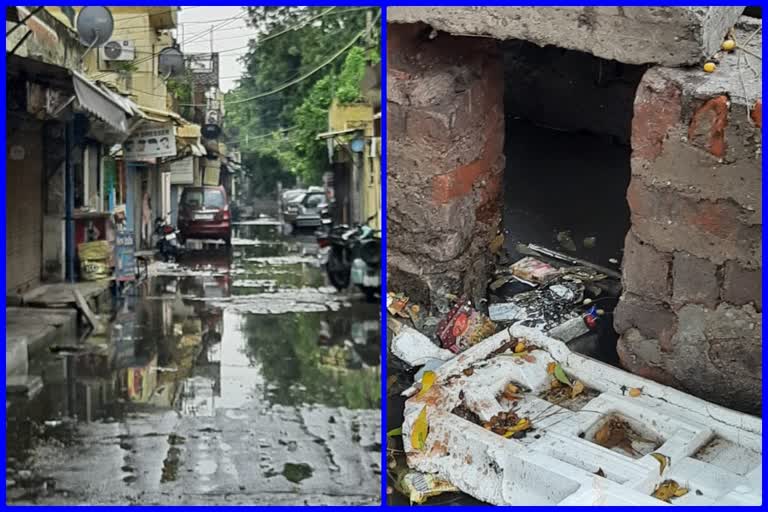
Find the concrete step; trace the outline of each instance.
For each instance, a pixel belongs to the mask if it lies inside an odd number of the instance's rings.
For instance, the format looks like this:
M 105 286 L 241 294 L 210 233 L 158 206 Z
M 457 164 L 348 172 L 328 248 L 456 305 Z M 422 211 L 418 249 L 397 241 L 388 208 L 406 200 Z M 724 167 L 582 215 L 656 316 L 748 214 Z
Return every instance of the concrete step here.
M 44 348 L 57 340 L 71 340 L 77 338 L 77 311 L 72 309 L 27 308 L 12 307 L 6 309 L 6 377 L 27 375 L 30 355 Z

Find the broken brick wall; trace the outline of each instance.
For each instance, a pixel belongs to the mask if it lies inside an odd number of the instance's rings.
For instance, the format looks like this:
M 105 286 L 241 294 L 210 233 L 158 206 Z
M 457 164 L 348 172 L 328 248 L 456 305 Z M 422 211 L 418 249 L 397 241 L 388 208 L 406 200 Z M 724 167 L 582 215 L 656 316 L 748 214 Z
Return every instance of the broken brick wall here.
M 654 68 L 646 73 L 637 91 L 632 129 L 632 179 L 627 193 L 632 226 L 626 238 L 623 265 L 624 293 L 614 315 L 615 328 L 621 335 L 618 348 L 622 364 L 631 371 L 729 407 L 753 413 L 760 412 L 762 383 L 761 256 L 761 100 L 735 96 L 742 88 L 733 69 L 721 66 L 719 77 L 709 78 L 698 70 Z
M 441 309 L 448 305 L 446 294 L 466 295 L 476 301 L 485 296 L 489 267 L 488 248 L 499 227 L 501 210 L 500 197 L 504 166 L 503 143 L 504 138 L 503 65 L 496 40 L 438 34 L 424 24 L 398 24 L 388 26 L 387 128 L 388 132 L 387 168 L 388 262 L 388 289 L 408 294 L 414 301 Z

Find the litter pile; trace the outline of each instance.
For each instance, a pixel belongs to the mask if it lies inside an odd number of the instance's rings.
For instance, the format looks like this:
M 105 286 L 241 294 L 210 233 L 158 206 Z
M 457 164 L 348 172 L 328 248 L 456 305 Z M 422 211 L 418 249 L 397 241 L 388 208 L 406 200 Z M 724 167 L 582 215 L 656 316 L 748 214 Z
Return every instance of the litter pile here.
M 489 319 L 505 326 L 520 325 L 540 330 L 561 341 L 568 342 L 597 329 L 598 325 L 604 317 L 609 318 L 610 310 L 621 292 L 620 275 L 616 271 L 565 255 L 539 246 L 518 244 L 517 253 L 528 255 L 511 265 L 498 267 L 489 288 L 490 296 Z
M 508 296 L 508 302 L 491 304 L 488 316 L 461 298 L 436 324 L 421 316 L 420 307 L 402 295 L 391 293 L 388 298 L 390 345 L 388 352 L 409 368 L 420 368 L 406 390 L 403 423 L 387 434 L 389 493 L 399 492 L 413 503 L 422 503 L 440 494 L 461 492 L 484 502 L 499 505 L 561 504 L 566 505 L 752 504 L 761 503 L 761 419 L 729 410 L 576 353 L 564 342 L 551 335 L 565 323 L 578 321 L 588 330 L 592 313 L 583 302 L 606 293 L 615 277 L 585 265 L 559 268 L 539 259 L 527 257 L 510 266 L 500 279 L 525 280 L 528 290 Z M 499 318 L 498 307 L 518 307 L 523 313 Z M 724 448 L 714 456 L 706 450 L 717 438 Z M 428 337 L 419 327 L 434 326 Z M 743 463 L 737 468 L 731 466 L 735 456 Z

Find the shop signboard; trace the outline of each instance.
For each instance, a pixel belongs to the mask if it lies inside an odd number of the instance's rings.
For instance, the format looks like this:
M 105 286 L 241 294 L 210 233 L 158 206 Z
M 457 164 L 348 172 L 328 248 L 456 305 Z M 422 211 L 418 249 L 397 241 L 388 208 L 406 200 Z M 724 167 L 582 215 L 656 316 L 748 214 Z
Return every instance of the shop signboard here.
M 117 231 L 115 242 L 115 279 L 118 281 L 133 281 L 136 277 L 136 260 L 134 250 L 134 235 L 132 231 L 126 230 Z
M 125 161 L 143 161 L 149 159 L 176 156 L 176 143 L 173 125 L 158 125 L 155 127 L 138 130 L 127 140 L 123 143 Z

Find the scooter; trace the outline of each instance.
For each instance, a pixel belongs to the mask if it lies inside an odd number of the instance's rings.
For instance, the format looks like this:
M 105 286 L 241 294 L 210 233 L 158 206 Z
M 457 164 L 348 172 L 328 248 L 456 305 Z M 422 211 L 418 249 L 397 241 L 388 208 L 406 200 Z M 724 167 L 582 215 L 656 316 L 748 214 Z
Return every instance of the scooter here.
M 179 230 L 170 225 L 165 222 L 164 218 L 158 217 L 155 221 L 154 233 L 157 238 L 155 246 L 158 251 L 165 262 L 174 262 L 178 259 L 182 252 L 182 247 L 179 241 Z
M 363 292 L 369 302 L 374 301 L 376 293 L 380 293 L 381 284 L 380 271 L 381 253 L 380 232 L 371 228 L 367 224 L 377 217 L 373 216 L 366 220 L 365 225 L 349 226 L 345 225 L 331 226 L 326 233 L 318 230 L 317 235 L 318 244 L 321 249 L 328 248 L 325 254 L 323 262 L 331 284 L 339 290 L 347 289 L 351 284 L 358 286 Z

